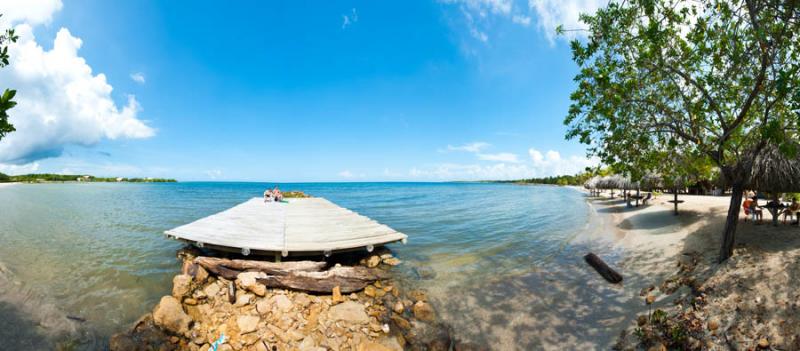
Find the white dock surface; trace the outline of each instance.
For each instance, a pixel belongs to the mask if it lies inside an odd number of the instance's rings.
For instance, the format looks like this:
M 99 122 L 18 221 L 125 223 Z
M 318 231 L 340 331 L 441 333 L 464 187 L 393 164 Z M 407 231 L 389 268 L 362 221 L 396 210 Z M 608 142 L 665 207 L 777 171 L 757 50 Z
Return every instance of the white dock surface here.
M 227 249 L 261 251 L 289 254 L 294 253 L 311 253 L 347 250 L 370 246 L 377 246 L 406 239 L 407 236 L 373 220 L 347 209 L 338 206 L 323 198 L 287 198 L 288 203 L 264 202 L 262 198 L 253 198 L 232 208 L 165 232 L 165 234 L 180 240 Z

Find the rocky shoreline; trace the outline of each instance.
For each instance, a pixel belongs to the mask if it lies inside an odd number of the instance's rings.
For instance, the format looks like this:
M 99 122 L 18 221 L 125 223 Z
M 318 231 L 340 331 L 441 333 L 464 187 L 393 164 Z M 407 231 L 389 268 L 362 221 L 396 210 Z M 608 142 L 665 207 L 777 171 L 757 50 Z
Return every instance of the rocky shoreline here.
M 458 344 L 452 339 L 450 328 L 437 318 L 437 313 L 428 300 L 425 292 L 420 290 L 407 290 L 391 277 L 391 268 L 402 263 L 386 248 L 360 258 L 347 255 L 339 258 L 335 255 L 325 263 L 330 267 L 353 266 L 379 270 L 386 273 L 359 291 L 344 295 L 337 285 L 328 293 L 311 293 L 293 289 L 268 288 L 257 280 L 258 272 L 241 272 L 234 281 L 215 274 L 194 263 L 201 253 L 194 249 L 183 249 L 177 254 L 183 265 L 182 273 L 174 277 L 172 294 L 163 297 L 155 308 L 136 322 L 130 330 L 111 337 L 109 348 L 113 351 L 126 350 L 213 350 L 212 345 L 217 342 L 217 350 L 356 350 L 360 351 L 405 350 L 461 350 L 474 349 L 466 344 Z

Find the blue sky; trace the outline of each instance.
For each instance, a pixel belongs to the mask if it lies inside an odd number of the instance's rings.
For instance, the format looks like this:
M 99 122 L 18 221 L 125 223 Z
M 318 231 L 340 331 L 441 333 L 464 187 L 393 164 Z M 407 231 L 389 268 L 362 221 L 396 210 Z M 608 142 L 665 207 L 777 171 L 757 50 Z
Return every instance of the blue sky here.
M 592 10 L 598 4 L 589 0 L 516 2 L 499 0 L 373 2 L 347 1 L 238 2 L 234 4 L 188 1 L 71 1 L 63 4 L 58 0 L 14 1 L 0 0 L 7 15 L 0 24 L 17 26 L 23 40 L 12 49 L 12 65 L 0 71 L 0 80 L 19 90 L 19 106 L 9 114 L 19 131 L 0 142 L 0 171 L 11 173 L 37 172 L 82 173 L 110 176 L 174 177 L 183 180 L 298 181 L 337 181 L 506 179 L 576 172 L 594 161 L 584 158 L 584 147 L 573 141 L 564 141 L 564 120 L 576 70 L 565 38 L 554 37 L 554 25 L 578 26 L 576 9 Z

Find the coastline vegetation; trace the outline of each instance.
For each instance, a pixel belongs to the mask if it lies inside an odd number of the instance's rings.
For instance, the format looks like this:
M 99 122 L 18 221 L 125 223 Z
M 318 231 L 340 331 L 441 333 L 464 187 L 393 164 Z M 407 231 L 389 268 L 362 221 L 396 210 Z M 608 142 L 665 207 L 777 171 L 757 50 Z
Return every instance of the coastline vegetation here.
M 545 177 L 510 180 L 493 181 L 496 183 L 531 184 L 553 185 L 564 186 L 581 186 L 587 181 L 595 175 L 596 173 L 587 171 L 573 175 L 562 175 Z
M 46 173 L 38 174 L 28 174 L 11 176 L 1 173 L 0 174 L 0 182 L 18 182 L 31 183 L 54 182 L 121 182 L 144 183 L 178 182 L 174 179 L 162 178 L 136 178 L 114 177 L 97 177 L 89 175 L 79 175 L 57 174 Z
M 648 173 L 677 178 L 695 173 L 696 169 L 716 168 L 725 186 L 732 194 L 721 242 L 719 261 L 726 261 L 732 254 L 743 191 L 749 189 L 771 192 L 799 191 L 800 187 L 791 166 L 800 162 L 800 135 L 797 131 L 797 121 L 800 116 L 800 52 L 796 36 L 800 29 L 800 12 L 797 2 L 743 0 L 683 2 L 666 0 L 637 0 L 619 3 L 613 2 L 593 15 L 582 15 L 580 19 L 588 25 L 588 41 L 572 41 L 573 58 L 580 70 L 575 79 L 577 88 L 571 96 L 572 103 L 565 121 L 568 139 L 576 139 L 588 146 L 589 154 L 636 181 Z

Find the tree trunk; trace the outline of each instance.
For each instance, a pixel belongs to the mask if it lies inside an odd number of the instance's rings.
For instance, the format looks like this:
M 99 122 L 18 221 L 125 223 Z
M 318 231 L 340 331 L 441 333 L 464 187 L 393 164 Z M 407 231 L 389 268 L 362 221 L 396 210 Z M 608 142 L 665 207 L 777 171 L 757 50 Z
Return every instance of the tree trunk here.
M 614 284 L 619 283 L 623 280 L 623 276 L 611 268 L 601 259 L 596 255 L 591 252 L 584 256 L 585 261 L 591 266 L 602 276 L 609 282 Z
M 778 201 L 779 197 L 778 198 L 778 193 L 773 193 L 773 198 L 772 198 L 774 206 L 770 210 L 772 217 L 773 224 L 774 226 L 778 226 L 778 218 L 780 214 L 780 208 L 778 207 L 779 203 Z
M 674 189 L 674 215 L 678 216 L 678 189 L 676 186 Z
M 738 215 L 740 210 L 740 206 L 742 198 L 743 189 L 743 185 L 739 184 L 734 184 L 732 188 L 732 193 L 728 213 L 726 220 L 720 252 L 719 262 L 721 263 L 728 259 L 732 255 L 735 242 L 735 233 L 738 222 Z

